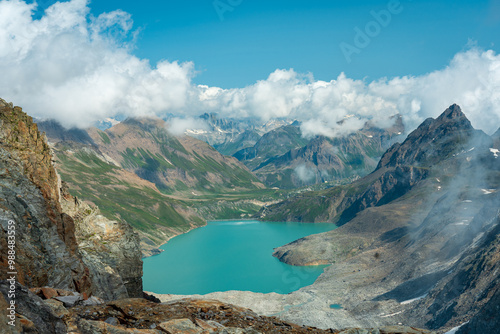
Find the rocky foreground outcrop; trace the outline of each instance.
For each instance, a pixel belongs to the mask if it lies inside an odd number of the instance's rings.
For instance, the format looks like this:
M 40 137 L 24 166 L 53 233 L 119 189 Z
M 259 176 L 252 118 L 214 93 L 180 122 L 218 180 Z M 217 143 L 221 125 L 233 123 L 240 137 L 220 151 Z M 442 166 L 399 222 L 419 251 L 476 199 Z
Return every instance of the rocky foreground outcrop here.
M 63 212 L 59 202 L 59 182 L 56 171 L 52 165 L 50 150 L 44 138 L 38 131 L 37 124 L 18 107 L 13 107 L 0 99 L 0 217 L 2 226 L 0 230 L 1 264 L 0 280 L 9 278 L 8 272 L 17 272 L 17 281 L 28 287 L 35 287 L 50 284 L 55 287 L 90 294 L 93 286 L 89 271 L 79 255 L 75 232 L 75 224 L 73 218 Z M 8 232 L 15 229 L 15 238 L 10 239 L 15 245 L 15 264 L 8 264 Z
M 18 290 L 19 310 L 24 315 L 20 322 L 25 333 L 80 333 L 84 334 L 105 333 L 124 334 L 128 333 L 159 334 L 207 334 L 211 333 L 230 334 L 304 333 L 365 334 L 432 334 L 432 332 L 405 326 L 390 326 L 374 329 L 324 330 L 308 326 L 301 326 L 273 317 L 261 316 L 248 309 L 212 300 L 202 300 L 184 299 L 162 304 L 142 298 L 123 299 L 99 304 L 100 300 L 83 300 L 80 294 L 58 289 L 45 288 L 29 290 L 19 285 Z M 2 333 L 17 333 L 3 323 L 0 323 Z M 8 288 L 8 284 L 0 283 L 0 292 L 5 293 Z
M 61 194 L 61 183 L 53 164 L 51 152 L 44 135 L 40 134 L 32 118 L 24 113 L 21 109 L 0 99 L 0 224 L 0 280 L 20 283 L 19 289 L 49 286 L 79 293 L 86 299 L 93 296 L 107 300 L 142 296 L 142 262 L 137 237 L 129 225 L 118 222 L 111 222 L 99 215 L 98 208 L 92 208 L 72 197 L 65 191 Z M 0 298 L 2 304 L 14 301 L 20 304 L 22 300 L 16 299 L 18 295 L 9 297 L 9 293 L 4 293 Z M 18 311 L 16 317 L 18 326 L 22 326 L 27 315 Z
M 20 274 L 17 278 L 20 283 L 29 287 L 38 287 L 48 285 L 57 288 L 72 290 L 108 300 L 142 296 L 142 264 L 137 236 L 129 225 L 118 221 L 110 221 L 99 214 L 98 208 L 93 208 L 71 196 L 67 188 L 63 186 L 53 165 L 53 158 L 45 136 L 40 134 L 36 123 L 19 108 L 0 100 L 0 161 L 2 174 L 0 191 L 2 227 L 2 243 L 8 241 L 9 222 L 14 223 L 16 234 L 16 271 Z M 7 252 L 1 254 L 4 266 L 8 264 L 8 259 L 4 258 Z M 5 280 L 8 270 L 4 270 L 1 277 Z M 2 244 L 2 250 L 7 250 L 7 244 Z
M 75 220 L 75 234 L 78 244 L 78 249 L 83 262 L 88 268 L 95 284 L 93 294 L 107 300 L 142 296 L 142 261 L 139 255 L 141 253 L 139 237 L 128 224 L 120 221 L 112 221 L 101 215 L 98 207 L 92 207 L 77 198 L 70 195 L 66 184 L 62 182 L 61 202 L 63 210 Z

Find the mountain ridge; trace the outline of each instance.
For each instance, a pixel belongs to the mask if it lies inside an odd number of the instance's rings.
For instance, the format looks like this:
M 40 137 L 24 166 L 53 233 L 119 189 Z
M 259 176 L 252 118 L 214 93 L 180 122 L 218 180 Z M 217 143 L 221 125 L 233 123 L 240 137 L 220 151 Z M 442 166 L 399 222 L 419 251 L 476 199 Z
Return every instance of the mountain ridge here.
M 484 132 L 475 130 L 457 105 L 452 105 L 435 120 L 431 118 L 424 121 L 417 129 L 410 133 L 402 144 L 397 143 L 391 146 L 382 156 L 374 171 L 363 178 L 341 188 L 336 187 L 320 192 L 317 197 L 312 193 L 308 196 L 312 202 L 304 205 L 300 204 L 300 200 L 292 200 L 264 208 L 260 216 L 263 220 L 289 220 L 291 216 L 280 217 L 280 212 L 297 212 L 293 207 L 322 207 L 319 213 L 313 210 L 314 216 L 306 212 L 302 215 L 294 213 L 293 218 L 301 221 L 310 222 L 328 221 L 341 225 L 346 223 L 362 210 L 372 206 L 381 205 L 405 194 L 418 182 L 428 177 L 429 167 L 438 160 L 471 148 L 468 145 L 471 140 L 478 144 L 485 145 L 490 139 Z M 324 200 L 319 205 L 317 198 L 332 198 L 331 204 Z M 435 138 L 442 138 L 436 142 Z M 335 210 L 338 206 L 341 210 Z
M 229 190 L 235 187 L 246 187 L 253 189 L 263 187 L 255 177 L 242 165 L 234 158 L 223 156 L 205 142 L 186 136 L 175 137 L 167 132 L 165 122 L 160 119 L 129 119 L 102 132 L 96 129 L 89 131 L 90 135 L 102 151 L 111 157 L 126 169 L 135 173 L 142 178 L 155 183 L 160 190 L 173 194 L 180 192 L 191 196 L 189 189 L 204 193 L 214 192 L 218 188 Z
M 294 207 L 307 207 L 321 196 L 340 212 L 333 221 L 342 226 L 333 231 L 303 238 L 276 249 L 273 255 L 288 264 L 305 265 L 313 263 L 332 264 L 311 288 L 349 309 L 354 322 L 347 322 L 348 327 L 367 317 L 380 324 L 385 323 L 381 309 L 395 320 L 417 326 L 425 319 L 427 329 L 445 331 L 474 319 L 474 326 L 486 326 L 480 310 L 487 307 L 490 313 L 495 309 L 495 293 L 499 288 L 498 259 L 494 250 L 499 247 L 498 235 L 500 219 L 498 204 L 500 200 L 500 176 L 494 154 L 490 150 L 493 140 L 481 131 L 474 130 L 458 106 L 453 105 L 437 118 L 424 121 L 402 144 L 395 144 L 382 157 L 377 169 L 370 175 L 353 184 L 359 186 L 350 197 L 345 194 L 349 189 L 340 187 L 336 189 L 307 194 L 286 204 L 275 204 L 274 208 L 286 213 Z M 310 209 L 319 215 L 330 206 L 316 204 Z M 300 312 L 296 309 L 287 319 L 298 321 Z M 327 198 L 334 191 L 344 199 Z M 459 332 L 469 332 L 469 325 L 463 325 Z M 339 290 L 349 290 L 349 296 L 341 296 Z M 406 178 L 412 181 L 406 185 L 400 181 Z M 303 318 L 309 313 L 305 308 Z M 271 206 L 267 211 L 273 214 Z

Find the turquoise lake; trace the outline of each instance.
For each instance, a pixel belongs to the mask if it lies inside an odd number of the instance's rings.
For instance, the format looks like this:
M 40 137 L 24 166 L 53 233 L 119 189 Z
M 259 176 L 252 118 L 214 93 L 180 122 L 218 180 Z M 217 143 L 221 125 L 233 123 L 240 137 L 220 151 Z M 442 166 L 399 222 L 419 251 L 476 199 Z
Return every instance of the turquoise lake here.
M 213 221 L 205 226 L 176 237 L 161 247 L 165 251 L 158 255 L 144 259 L 144 273 L 143 278 L 144 290 L 164 294 L 205 294 L 210 292 L 236 290 L 266 293 L 272 292 L 288 293 L 313 283 L 326 266 L 295 267 L 283 263 L 272 256 L 273 249 L 305 236 L 335 229 L 334 224 L 279 223 L 252 221 Z

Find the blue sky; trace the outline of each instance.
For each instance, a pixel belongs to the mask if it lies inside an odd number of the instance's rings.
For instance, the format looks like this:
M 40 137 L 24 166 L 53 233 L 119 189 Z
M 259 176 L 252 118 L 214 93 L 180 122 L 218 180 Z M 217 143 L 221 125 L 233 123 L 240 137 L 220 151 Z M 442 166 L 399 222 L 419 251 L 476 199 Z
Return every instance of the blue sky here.
M 9 80 L 0 80 L 0 96 L 25 108 L 31 115 L 42 118 L 54 118 L 67 127 L 88 127 L 100 120 L 119 115 L 133 117 L 174 115 L 184 124 L 195 125 L 200 114 L 213 112 L 225 117 L 270 119 L 284 117 L 302 121 L 301 131 L 305 136 L 324 135 L 335 137 L 360 129 L 368 120 L 382 127 L 390 126 L 396 114 L 401 115 L 409 131 L 428 117 L 435 117 L 453 103 L 461 105 L 473 125 L 490 133 L 500 126 L 500 0 L 466 1 L 411 1 L 407 0 L 367 1 L 222 0 L 182 1 L 67 0 L 60 2 L 41 0 L 37 11 L 29 0 L 0 0 L 0 73 Z
M 353 44 L 356 26 L 363 30 L 369 22 L 374 20 L 370 12 L 386 10 L 390 1 L 321 0 L 317 1 L 277 0 L 272 1 L 252 0 L 233 0 L 234 6 L 229 5 L 229 0 L 220 0 L 233 10 L 224 11 L 221 20 L 212 0 L 154 1 L 93 0 L 90 5 L 95 16 L 105 11 L 121 9 L 131 14 L 135 27 L 141 30 L 134 53 L 140 57 L 149 59 L 154 63 L 161 59 L 185 61 L 193 61 L 199 73 L 194 82 L 226 88 L 243 87 L 265 78 L 276 69 L 292 68 L 301 73 L 311 72 L 316 79 L 329 80 L 335 78 L 341 72 L 355 79 L 367 78 L 372 80 L 384 76 L 418 75 L 445 67 L 456 53 L 464 49 L 470 39 L 482 48 L 498 50 L 500 46 L 500 1 L 481 0 L 477 1 L 452 0 L 444 1 L 416 1 L 400 0 L 402 12 L 392 16 L 390 23 L 379 32 L 359 54 L 353 54 L 351 63 L 347 62 L 339 46 L 342 42 Z

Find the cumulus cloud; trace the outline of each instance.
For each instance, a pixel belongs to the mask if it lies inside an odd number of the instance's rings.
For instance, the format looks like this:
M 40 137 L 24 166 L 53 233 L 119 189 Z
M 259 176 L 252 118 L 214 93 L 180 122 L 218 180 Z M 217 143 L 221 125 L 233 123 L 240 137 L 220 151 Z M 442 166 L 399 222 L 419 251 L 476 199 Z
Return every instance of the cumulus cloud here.
M 32 15 L 36 5 L 17 0 L 0 0 L 0 71 L 3 79 L 0 84 L 0 95 L 22 106 L 33 116 L 58 119 L 65 126 L 87 127 L 98 120 L 120 114 L 132 116 L 145 116 L 182 108 L 186 102 L 193 72 L 193 64 L 161 61 L 152 69 L 147 60 L 141 60 L 130 53 L 133 41 L 132 21 L 130 15 L 122 11 L 101 14 L 97 17 L 90 17 L 87 0 L 79 0 L 57 3 L 48 8 L 41 19 L 33 20 Z
M 332 137 L 344 135 L 362 128 L 367 121 L 381 127 L 391 126 L 395 115 L 400 113 L 409 132 L 427 117 L 436 117 L 452 103 L 460 104 L 474 126 L 490 133 L 497 129 L 500 122 L 500 56 L 491 51 L 484 51 L 475 47 L 457 54 L 447 67 L 424 75 L 384 78 L 370 82 L 348 78 L 342 73 L 332 81 L 318 81 L 310 74 L 300 74 L 291 69 L 277 69 L 266 78 L 244 88 L 226 89 L 193 84 L 194 63 L 161 61 L 152 67 L 147 59 L 138 59 L 132 52 L 136 36 L 131 16 L 120 10 L 91 17 L 87 0 L 74 0 L 53 4 L 38 21 L 31 16 L 36 5 L 17 0 L 0 0 L 0 74 L 0 96 L 21 106 L 33 116 L 58 119 L 65 126 L 87 127 L 99 120 L 117 115 L 140 116 L 172 114 L 185 121 L 205 112 L 217 112 L 220 116 L 243 117 L 257 117 L 264 121 L 279 117 L 288 117 L 302 122 L 301 129 L 304 136 L 326 135 Z
M 474 126 L 490 133 L 497 129 L 500 122 L 500 56 L 491 51 L 484 51 L 474 48 L 457 54 L 446 68 L 420 76 L 408 76 L 389 79 L 384 78 L 371 82 L 350 79 L 342 73 L 333 81 L 315 81 L 312 77 L 299 74 L 292 70 L 277 70 L 266 79 L 241 89 L 218 90 L 206 96 L 201 107 L 207 109 L 214 108 L 228 115 L 234 113 L 245 116 L 250 115 L 259 117 L 265 120 L 278 117 L 289 117 L 302 121 L 301 129 L 304 136 L 324 135 L 332 137 L 344 135 L 360 129 L 368 122 L 383 128 L 393 125 L 396 113 L 402 115 L 407 131 L 411 131 L 426 118 L 437 116 L 453 103 L 458 103 L 470 119 Z M 201 87 L 202 92 L 207 92 L 208 87 Z
M 207 123 L 202 119 L 190 117 L 181 118 L 179 117 L 174 117 L 168 121 L 167 129 L 172 135 L 179 136 L 185 134 L 186 130 L 193 130 L 197 131 L 204 130 L 208 130 L 209 128 Z

